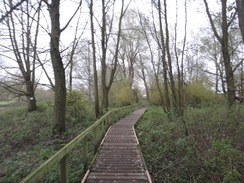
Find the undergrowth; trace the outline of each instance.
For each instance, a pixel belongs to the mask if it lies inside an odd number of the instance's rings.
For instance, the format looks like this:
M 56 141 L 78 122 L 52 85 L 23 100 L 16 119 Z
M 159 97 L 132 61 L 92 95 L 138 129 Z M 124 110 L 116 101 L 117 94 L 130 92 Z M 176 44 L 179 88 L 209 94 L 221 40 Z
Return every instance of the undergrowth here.
M 168 120 L 167 116 L 163 111 L 161 107 L 149 107 L 148 111 L 144 115 L 137 124 L 136 129 L 144 157 L 148 168 L 154 183 L 170 182 L 179 183 L 211 183 L 215 182 L 238 183 L 244 182 L 244 160 L 243 155 L 244 147 L 243 143 L 244 135 L 244 106 L 237 106 L 228 111 L 225 107 L 214 106 L 206 108 L 188 108 L 185 117 L 186 125 L 189 135 L 185 136 L 185 127 L 182 120 L 175 118 L 172 122 Z
M 53 118 L 53 109 L 52 104 L 44 102 L 38 104 L 38 110 L 34 112 L 28 113 L 26 108 L 13 109 L 0 114 L 0 183 L 6 183 L 19 182 L 24 178 L 42 163 L 50 157 L 84 130 L 94 122 L 94 116 L 87 113 L 87 115 L 82 121 L 80 116 L 76 119 L 68 113 L 66 121 L 66 132 L 60 136 L 52 136 Z M 82 146 L 80 145 L 73 150 L 69 157 L 70 182 L 80 182 L 83 174 L 83 169 L 81 161 Z M 59 166 L 57 165 L 52 172 L 39 182 L 59 182 L 56 180 L 60 179 L 60 175 Z

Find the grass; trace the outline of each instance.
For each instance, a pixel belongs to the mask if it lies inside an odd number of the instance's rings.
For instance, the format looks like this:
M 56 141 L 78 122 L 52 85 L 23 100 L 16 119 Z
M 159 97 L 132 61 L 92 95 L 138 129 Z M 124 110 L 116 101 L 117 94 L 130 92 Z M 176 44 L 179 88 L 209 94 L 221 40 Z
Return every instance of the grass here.
M 7 105 L 11 102 L 8 101 L 0 101 L 0 105 Z
M 220 106 L 214 106 L 206 108 L 188 108 L 185 118 L 186 126 L 183 124 L 181 119 L 174 118 L 173 122 L 168 120 L 167 116 L 163 111 L 161 107 L 150 107 L 145 114 L 137 124 L 136 129 L 146 163 L 154 182 L 161 183 L 161 182 L 188 183 L 195 182 L 199 183 L 218 182 L 239 183 L 244 182 L 244 163 L 243 152 L 244 148 L 243 144 L 244 134 L 244 106 L 237 106 L 230 110 Z M 185 127 L 188 131 L 188 136 L 185 135 Z
M 12 109 L 6 112 L 0 113 L 0 165 L 1 169 L 0 174 L 0 183 L 18 182 L 20 181 L 57 151 L 79 134 L 85 129 L 92 124 L 94 120 L 93 116 L 87 117 L 85 121 L 76 120 L 75 118 L 69 119 L 69 115 L 67 115 L 66 124 L 67 131 L 61 136 L 53 136 L 51 132 L 53 125 L 53 108 L 46 103 L 38 103 L 38 111 L 27 113 L 27 109 L 25 108 Z M 70 182 L 80 182 L 83 174 L 81 159 L 81 145 L 74 149 L 70 155 L 70 174 L 71 178 Z M 59 178 L 59 169 L 58 166 L 43 179 L 39 182 L 56 182 Z M 72 163 L 77 166 L 72 167 Z
M 168 120 L 167 116 L 163 111 L 161 107 L 150 107 L 143 117 L 139 121 L 136 129 L 146 163 L 155 183 L 166 182 L 193 183 L 224 182 L 235 183 L 244 182 L 243 176 L 244 174 L 243 144 L 244 134 L 244 106 L 237 106 L 230 110 L 220 106 L 213 106 L 206 108 L 188 108 L 185 115 L 186 127 L 182 122 L 182 120 L 172 116 L 173 122 Z M 75 137 L 85 129 L 92 123 L 93 115 L 88 115 L 84 118 L 84 114 L 77 115 L 79 119 L 75 119 L 73 115 L 67 114 L 67 131 L 61 136 L 52 136 L 51 130 L 53 125 L 53 106 L 47 103 L 38 103 L 38 111 L 29 113 L 26 112 L 26 108 L 16 108 L 0 114 L 0 183 L 19 182 L 32 171 L 51 156 L 65 144 Z M 69 156 L 69 179 L 71 183 L 80 182 L 83 175 L 82 163 L 82 144 L 81 144 L 73 150 Z M 53 170 L 44 177 L 40 182 L 56 183 L 59 178 L 59 167 L 57 164 Z M 89 146 L 92 159 L 92 146 L 90 142 Z M 187 128 L 189 136 L 185 135 L 185 128 Z M 92 108 L 87 108 L 86 115 Z M 85 119 L 81 122 L 80 118 Z

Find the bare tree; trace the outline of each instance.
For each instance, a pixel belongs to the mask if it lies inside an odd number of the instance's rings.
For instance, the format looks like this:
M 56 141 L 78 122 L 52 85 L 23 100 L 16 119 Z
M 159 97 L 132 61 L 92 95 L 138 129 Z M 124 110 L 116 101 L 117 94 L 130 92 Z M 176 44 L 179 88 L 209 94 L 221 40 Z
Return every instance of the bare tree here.
M 224 64 L 226 77 L 227 89 L 228 101 L 228 105 L 231 106 L 234 104 L 235 98 L 235 93 L 234 76 L 233 69 L 231 63 L 229 47 L 229 32 L 228 34 L 229 28 L 230 26 L 235 17 L 235 13 L 230 19 L 230 21 L 228 21 L 227 12 L 227 0 L 221 0 L 221 4 L 222 12 L 221 11 L 222 16 L 221 27 L 222 33 L 221 35 L 218 33 L 211 14 L 208 5 L 207 0 L 203 0 L 204 2 L 207 14 L 208 17 L 213 31 L 215 36 L 221 45 L 222 52 L 223 56 L 223 60 Z
M 11 69 L 16 70 L 14 67 L 9 67 L 1 66 L 1 69 L 5 70 L 7 74 L 11 77 L 11 81 L 7 80 L 5 83 L 1 81 L 1 85 L 7 90 L 14 93 L 18 96 L 25 95 L 28 103 L 28 112 L 34 111 L 37 109 L 35 95 L 36 81 L 36 64 L 38 55 L 37 52 L 37 43 L 39 30 L 40 12 L 41 3 L 38 3 L 36 7 L 33 6 L 30 1 L 26 1 L 25 3 L 23 2 L 18 5 L 19 9 L 18 12 L 9 11 L 4 18 L 8 31 L 8 36 L 11 43 L 11 47 L 3 46 L 5 51 L 9 52 L 13 52 L 15 59 L 13 59 L 5 53 L 3 55 L 5 58 L 15 60 L 18 66 L 19 74 L 11 71 Z M 11 0 L 7 1 L 9 2 L 4 1 L 4 5 L 6 10 L 8 9 L 12 10 L 16 9 L 16 5 L 14 6 Z M 25 89 L 21 86 L 25 86 Z
M 167 49 L 165 45 L 164 34 L 162 20 L 162 13 L 161 0 L 158 0 L 158 5 L 157 3 L 158 9 L 159 22 L 160 34 L 160 43 L 158 40 L 158 44 L 160 48 L 160 49 L 162 52 L 162 57 L 163 69 L 164 81 L 165 95 L 166 103 L 165 101 L 165 106 L 166 112 L 170 112 L 171 108 L 170 98 L 169 94 L 168 83 L 168 76 L 167 78 L 168 72 L 168 68 L 166 58 L 166 51 Z
M 140 13 L 138 13 L 139 18 L 139 22 L 142 28 L 142 31 L 144 35 L 147 45 L 149 49 L 150 55 L 150 62 L 152 66 L 152 69 L 155 80 L 155 84 L 159 94 L 161 104 L 162 104 L 165 111 L 166 112 L 167 110 L 165 104 L 165 100 L 164 98 L 162 89 L 160 85 L 160 73 L 161 61 L 157 62 L 156 63 L 155 54 L 153 48 L 151 44 L 150 37 L 149 35 L 151 34 L 156 40 L 156 41 L 160 46 L 160 42 L 157 33 L 156 29 L 152 30 L 153 28 L 150 27 L 150 24 L 146 18 Z M 163 56 L 162 55 L 161 51 L 158 51 L 159 57 Z M 150 32 L 147 32 L 148 31 Z
M 178 40 L 177 39 L 178 18 L 178 0 L 176 2 L 176 13 L 175 32 L 175 38 L 174 49 L 175 57 L 177 68 L 177 72 L 178 72 L 177 76 L 178 80 L 178 97 L 177 106 L 180 116 L 183 116 L 184 112 L 184 73 L 184 59 L 186 46 L 187 30 L 187 4 L 186 0 L 185 1 L 185 16 L 184 35 L 182 49 L 181 48 L 180 53 L 178 53 L 177 44 Z M 181 59 L 179 58 L 181 55 Z
M 120 49 L 120 55 L 122 62 L 122 68 L 125 79 L 126 77 L 130 83 L 131 90 L 133 88 L 133 84 L 135 76 L 135 67 L 136 63 L 139 59 L 139 54 L 146 51 L 147 47 L 145 41 L 145 39 L 143 33 L 142 28 L 139 24 L 135 23 L 135 20 L 138 16 L 136 12 L 132 10 L 128 11 L 127 12 L 124 19 L 123 29 L 121 37 L 122 37 Z
M 119 54 L 119 48 L 121 36 L 121 32 L 122 22 L 123 18 L 130 3 L 130 1 L 126 7 L 125 8 L 124 1 L 125 0 L 122 0 L 122 4 L 119 19 L 117 36 L 115 49 L 114 53 L 113 64 L 111 65 L 111 69 L 110 76 L 108 79 L 108 83 L 106 82 L 108 74 L 107 69 L 108 67 L 107 62 L 107 58 L 108 42 L 111 31 L 112 25 L 112 21 L 111 23 L 109 33 L 107 31 L 107 12 L 108 4 L 110 3 L 106 3 L 105 0 L 102 0 L 102 17 L 101 36 L 102 55 L 101 64 L 101 72 L 102 96 L 102 108 L 106 110 L 107 110 L 109 105 L 109 101 L 108 94 L 114 80 L 114 77 L 117 70 Z
M 91 31 L 91 35 L 92 41 L 91 39 L 92 49 L 93 63 L 93 67 L 94 83 L 94 91 L 95 107 L 95 114 L 97 118 L 100 114 L 99 105 L 99 100 L 98 81 L 97 73 L 96 58 L 96 54 L 95 39 L 95 35 L 94 35 L 95 33 L 93 19 L 94 14 L 93 11 L 93 0 L 91 0 L 90 3 L 89 7 L 90 11 L 90 21 Z
M 74 57 L 76 53 L 76 50 L 78 46 L 78 44 L 80 41 L 82 33 L 79 37 L 77 36 L 78 32 L 79 24 L 80 16 L 79 16 L 76 26 L 74 39 L 72 43 L 71 44 L 71 50 L 69 54 L 68 55 L 69 58 L 68 63 L 65 68 L 65 71 L 68 66 L 69 66 L 70 70 L 69 68 L 69 91 L 72 91 L 73 89 L 73 72 L 75 63 L 74 62 Z
M 144 58 L 143 57 L 140 53 L 139 58 L 139 62 L 138 64 L 140 69 L 140 73 L 138 73 L 139 76 L 143 81 L 146 92 L 146 96 L 148 101 L 150 100 L 149 89 L 147 79 L 147 73 L 146 64 L 142 61 L 146 59 Z
M 60 26 L 60 0 L 52 0 L 49 4 L 49 1 L 45 0 L 43 0 L 46 4 L 48 8 L 49 13 L 51 22 L 50 44 L 50 52 L 53 69 L 54 73 L 55 83 L 54 92 L 55 90 L 55 105 L 54 109 L 55 113 L 55 125 L 53 129 L 53 133 L 61 133 L 65 131 L 65 124 L 66 104 L 66 89 L 65 70 L 60 51 L 60 36 L 62 32 L 66 29 L 73 18 L 77 12 L 81 5 L 81 1 L 80 3 L 72 17 L 71 17 L 67 23 L 62 29 Z
M 170 85 L 173 98 L 173 102 L 172 102 L 174 107 L 177 108 L 178 103 L 176 91 L 175 83 L 173 75 L 172 60 L 171 55 L 170 44 L 169 39 L 170 39 L 169 35 L 169 31 L 168 18 L 167 5 L 166 0 L 164 0 L 164 12 L 165 28 L 165 32 L 166 36 L 165 40 L 165 44 L 167 55 L 167 62 L 168 70 L 170 81 Z M 159 2 L 158 6 L 161 6 L 160 1 Z M 163 35 L 161 32 L 161 37 L 163 37 Z M 161 24 L 160 22 L 160 28 L 162 25 Z M 160 7 L 159 7 L 160 9 L 162 8 Z M 159 21 L 161 21 L 160 19 Z

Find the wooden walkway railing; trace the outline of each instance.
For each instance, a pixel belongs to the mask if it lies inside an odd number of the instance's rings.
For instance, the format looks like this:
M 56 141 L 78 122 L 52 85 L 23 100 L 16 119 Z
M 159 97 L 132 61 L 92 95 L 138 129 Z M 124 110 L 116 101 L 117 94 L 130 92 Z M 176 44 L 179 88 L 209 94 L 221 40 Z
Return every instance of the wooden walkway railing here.
M 60 162 L 61 174 L 61 182 L 64 183 L 68 182 L 68 172 L 67 163 L 68 159 L 67 156 L 75 146 L 76 146 L 80 143 L 82 143 L 83 151 L 83 156 L 84 170 L 86 171 L 88 167 L 88 142 L 87 144 L 88 137 L 87 139 L 88 134 L 93 133 L 94 133 L 93 137 L 94 141 L 94 153 L 96 153 L 99 146 L 101 140 L 107 129 L 111 124 L 117 121 L 122 117 L 137 109 L 140 105 L 131 105 L 133 106 L 129 106 L 116 109 L 112 110 L 106 114 L 98 120 L 92 125 L 84 131 L 69 143 L 66 145 L 46 161 L 42 164 L 25 178 L 20 182 L 23 183 L 35 183 L 39 181 L 42 177 L 54 167 L 54 165 Z
M 90 170 L 88 170 L 85 176 L 82 181 L 82 183 L 101 183 L 99 182 L 108 183 L 131 183 L 129 182 L 138 183 L 150 183 L 151 180 L 142 157 L 135 131 L 134 126 L 137 121 L 143 114 L 147 108 L 143 108 L 135 111 L 131 114 L 122 119 L 111 127 L 106 134 L 102 142 L 100 147 L 96 158 Z

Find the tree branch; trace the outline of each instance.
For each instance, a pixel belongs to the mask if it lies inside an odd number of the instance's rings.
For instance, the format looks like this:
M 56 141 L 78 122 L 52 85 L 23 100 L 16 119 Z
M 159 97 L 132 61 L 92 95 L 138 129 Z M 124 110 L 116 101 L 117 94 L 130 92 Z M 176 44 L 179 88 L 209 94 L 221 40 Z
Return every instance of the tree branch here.
M 233 70 L 233 74 L 235 72 L 238 67 L 242 64 L 244 59 L 242 59 L 242 61 L 237 64 Z
M 219 35 L 214 24 L 212 17 L 209 10 L 208 4 L 206 0 L 203 0 L 206 8 L 207 15 L 209 19 L 211 26 L 215 36 L 216 36 L 217 39 L 220 43 L 222 46 L 222 39 Z
M 19 2 L 11 8 L 9 8 L 11 9 L 4 14 L 6 15 L 2 15 L 2 17 L 0 19 L 0 23 L 11 13 L 19 6 L 25 1 L 27 0 L 22 0 Z
M 68 26 L 78 11 L 82 4 L 82 0 L 81 0 L 79 4 L 79 5 L 76 10 L 72 16 L 66 24 L 60 31 L 60 33 L 64 31 Z

